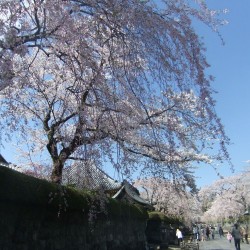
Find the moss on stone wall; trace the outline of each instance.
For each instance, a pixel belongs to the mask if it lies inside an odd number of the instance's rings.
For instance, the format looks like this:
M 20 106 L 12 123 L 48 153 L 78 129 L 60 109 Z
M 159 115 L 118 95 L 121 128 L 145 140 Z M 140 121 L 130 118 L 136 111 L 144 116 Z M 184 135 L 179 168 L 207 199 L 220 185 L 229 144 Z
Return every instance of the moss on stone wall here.
M 57 185 L 44 180 L 39 179 L 26 175 L 5 167 L 0 167 L 0 199 L 17 203 L 19 203 L 39 206 L 40 207 L 48 207 L 52 209 L 58 208 L 58 204 L 61 200 L 60 194 L 60 187 Z M 76 209 L 80 207 L 87 207 L 87 195 L 77 193 L 76 191 L 67 188 L 67 198 L 70 205 L 70 209 Z M 53 200 L 50 198 L 54 198 Z
M 73 188 L 59 186 L 48 181 L 35 178 L 5 167 L 0 167 L 0 200 L 23 204 L 27 204 L 35 206 L 44 207 L 51 209 L 58 209 L 60 207 L 63 209 L 84 211 L 85 215 L 89 210 L 89 205 L 93 199 L 97 200 L 94 192 L 80 191 Z M 109 218 L 116 217 L 134 217 L 138 219 L 146 220 L 148 216 L 145 210 L 140 207 L 120 202 L 110 198 L 107 204 L 107 213 Z M 99 216 L 103 217 L 108 216 L 99 212 Z M 94 203 L 98 206 L 98 201 Z M 97 206 L 96 210 L 101 210 Z
M 18 172 L 5 167 L 0 167 L 0 249 L 12 250 L 13 249 L 25 250 L 30 249 L 45 250 L 74 250 L 78 249 L 93 250 L 141 250 L 145 249 L 145 237 L 146 221 L 148 217 L 147 212 L 139 207 L 110 199 L 104 212 L 99 207 L 100 202 L 94 192 L 80 191 L 67 187 L 62 187 L 44 180 L 41 180 Z M 90 220 L 90 215 L 94 215 L 93 220 Z M 68 203 L 67 208 L 64 203 Z
M 140 206 L 132 205 L 122 202 L 114 200 L 115 199 L 109 199 L 108 210 L 112 216 L 117 217 L 127 217 L 128 215 L 132 217 L 136 217 L 137 219 L 146 220 L 148 219 L 148 216 L 147 211 Z
M 169 217 L 164 214 L 164 213 L 153 211 L 154 212 L 150 212 L 148 213 L 149 217 L 149 220 L 159 220 L 165 222 L 167 224 L 176 224 L 180 222 L 178 218 L 173 217 Z

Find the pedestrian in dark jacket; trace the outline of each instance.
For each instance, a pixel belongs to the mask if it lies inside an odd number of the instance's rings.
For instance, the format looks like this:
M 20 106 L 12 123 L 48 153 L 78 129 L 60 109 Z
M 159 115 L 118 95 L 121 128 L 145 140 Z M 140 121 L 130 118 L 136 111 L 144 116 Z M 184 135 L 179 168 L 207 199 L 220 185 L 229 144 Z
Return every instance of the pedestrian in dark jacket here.
M 221 236 L 224 236 L 224 233 L 222 227 L 220 225 L 219 230 L 219 234 L 221 239 Z
M 238 225 L 239 224 L 235 224 L 233 229 L 232 232 L 232 237 L 233 235 L 236 250 L 240 250 L 240 242 L 242 237 L 242 233 Z
M 210 236 L 210 230 L 208 226 L 206 228 L 206 239 L 209 240 L 210 239 L 209 234 Z

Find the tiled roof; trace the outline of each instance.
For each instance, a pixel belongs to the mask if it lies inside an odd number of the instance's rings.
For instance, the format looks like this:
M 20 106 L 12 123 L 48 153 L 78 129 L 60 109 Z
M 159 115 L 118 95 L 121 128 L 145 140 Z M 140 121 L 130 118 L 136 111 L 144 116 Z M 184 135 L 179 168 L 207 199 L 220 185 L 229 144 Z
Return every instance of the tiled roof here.
M 93 164 L 86 166 L 83 164 L 77 167 L 70 167 L 65 169 L 63 173 L 63 184 L 68 184 L 73 185 L 78 188 L 81 189 L 85 189 L 96 190 L 101 188 L 101 189 L 106 191 L 119 189 L 121 187 L 121 183 L 118 182 L 112 178 L 102 170 Z
M 0 153 L 0 166 L 8 166 L 9 164 Z
M 140 192 L 127 181 L 125 179 L 122 183 L 122 188 L 111 198 L 118 199 L 123 199 L 123 197 L 125 194 L 126 193 L 129 199 L 130 200 L 140 204 L 147 207 L 152 208 L 151 204 L 147 201 L 144 199 L 140 197 Z

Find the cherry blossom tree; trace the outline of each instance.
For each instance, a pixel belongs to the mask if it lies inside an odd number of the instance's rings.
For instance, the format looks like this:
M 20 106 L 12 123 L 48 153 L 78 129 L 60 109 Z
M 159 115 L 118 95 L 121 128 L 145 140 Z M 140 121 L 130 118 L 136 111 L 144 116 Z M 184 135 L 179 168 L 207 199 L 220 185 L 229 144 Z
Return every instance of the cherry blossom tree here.
M 197 19 L 208 25 L 216 32 L 221 22 L 217 12 L 209 10 L 204 1 L 195 1 L 173 0 L 163 1 L 115 0 L 25 0 L 21 1 L 8 0 L 0 2 L 0 76 L 0 90 L 1 138 L 12 139 L 15 134 L 20 148 L 25 149 L 25 156 L 35 164 L 35 160 L 47 166 L 52 166 L 51 180 L 60 184 L 63 169 L 74 160 L 90 159 L 99 167 L 107 160 L 118 170 L 124 174 L 129 175 L 140 170 L 147 175 L 171 176 L 175 179 L 180 177 L 188 179 L 187 170 L 191 168 L 193 162 L 205 162 L 210 163 L 230 159 L 225 146 L 230 142 L 214 109 L 213 90 L 211 86 L 212 77 L 206 75 L 207 63 L 205 57 L 205 48 L 192 26 L 192 20 Z M 216 147 L 216 153 L 208 149 Z
M 247 207 L 250 202 L 249 186 L 249 182 L 250 176 L 248 172 L 241 174 L 227 177 L 217 181 L 210 186 L 204 188 L 200 190 L 199 195 L 201 201 L 204 209 L 204 213 L 203 220 L 211 220 L 212 217 L 214 221 L 220 221 L 226 218 L 232 217 L 236 219 L 243 215 Z
M 159 211 L 170 217 L 174 217 L 179 218 L 185 220 L 186 224 L 190 224 L 198 217 L 202 215 L 201 204 L 198 199 L 197 193 L 191 192 L 190 188 L 186 184 L 181 182 L 179 179 L 177 183 L 175 182 L 158 178 L 149 178 L 147 179 L 140 179 L 135 181 L 134 185 L 140 190 L 141 190 L 140 195 L 154 205 L 156 211 Z

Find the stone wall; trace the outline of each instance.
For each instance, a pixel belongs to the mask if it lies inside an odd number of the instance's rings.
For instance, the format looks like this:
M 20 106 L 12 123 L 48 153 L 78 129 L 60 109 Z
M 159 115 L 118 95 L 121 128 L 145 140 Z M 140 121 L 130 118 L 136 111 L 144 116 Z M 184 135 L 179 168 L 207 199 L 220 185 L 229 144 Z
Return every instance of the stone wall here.
M 25 175 L 4 167 L 0 167 L 0 250 L 97 250 L 145 250 L 145 233 L 147 213 L 139 208 L 112 200 L 110 200 L 106 209 L 108 213 L 98 212 L 98 205 L 95 207 L 97 210 L 95 213 L 91 212 L 96 218 L 89 220 L 90 211 L 89 202 L 91 198 L 89 194 L 80 193 L 71 189 L 65 189 L 64 196 L 59 195 L 60 191 L 57 186 L 45 181 L 41 180 Z

